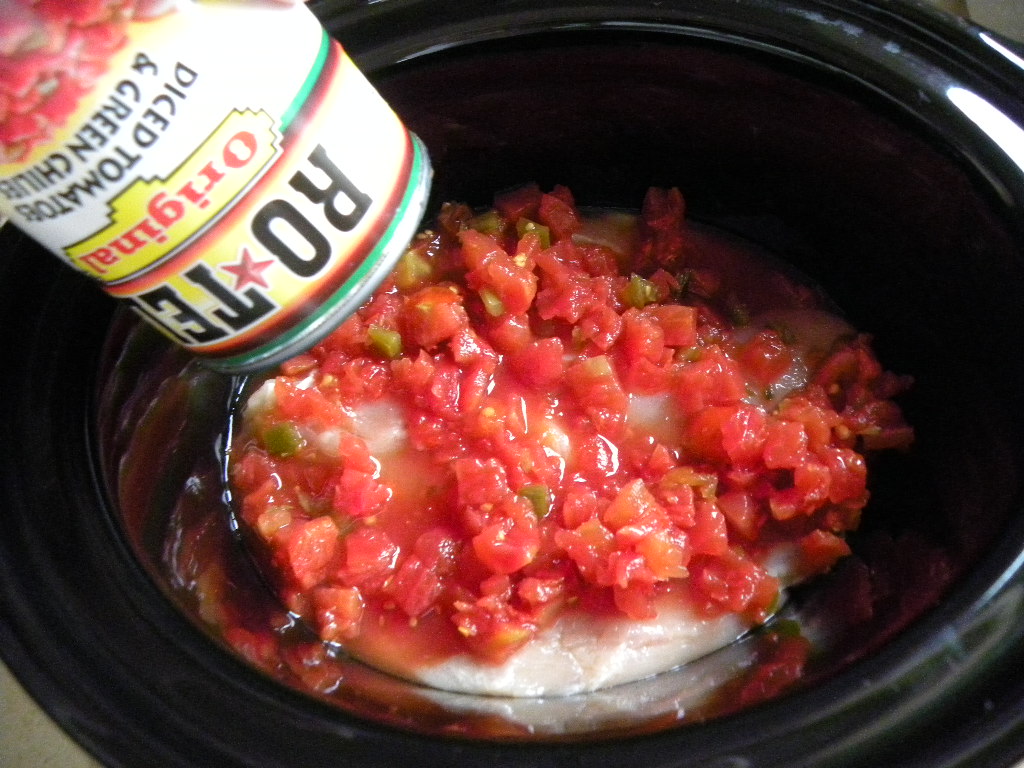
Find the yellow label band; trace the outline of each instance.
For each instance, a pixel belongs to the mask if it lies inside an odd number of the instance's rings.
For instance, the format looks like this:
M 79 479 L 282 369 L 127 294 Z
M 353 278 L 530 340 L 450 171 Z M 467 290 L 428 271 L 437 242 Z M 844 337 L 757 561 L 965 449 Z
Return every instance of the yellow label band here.
M 203 144 L 165 179 L 138 180 L 110 202 L 110 224 L 98 233 L 65 249 L 67 256 L 85 272 L 105 282 L 115 282 L 142 271 L 176 250 L 199 234 L 240 196 L 280 153 L 278 136 L 271 117 L 263 112 L 233 111 Z

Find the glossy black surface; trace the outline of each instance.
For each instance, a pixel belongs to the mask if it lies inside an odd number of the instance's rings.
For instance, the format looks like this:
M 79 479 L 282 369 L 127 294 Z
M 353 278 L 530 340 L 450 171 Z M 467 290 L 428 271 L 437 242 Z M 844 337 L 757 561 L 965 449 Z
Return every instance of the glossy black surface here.
M 426 737 L 357 717 L 279 685 L 220 650 L 168 600 L 104 489 L 100 457 L 117 453 L 95 427 L 96 399 L 110 381 L 96 382 L 114 308 L 99 292 L 9 230 L 0 234 L 0 339 L 6 360 L 0 392 L 0 652 L 29 689 L 77 739 L 111 765 L 209 766 L 422 765 L 783 766 L 1004 766 L 1024 754 L 1024 606 L 1022 484 L 1024 477 L 1024 344 L 1024 171 L 1022 163 L 1024 73 L 975 29 L 955 27 L 938 14 L 883 2 L 624 3 L 442 2 L 387 0 L 364 4 L 313 4 L 428 147 L 436 167 L 435 198 L 486 202 L 493 190 L 525 180 L 569 184 L 585 204 L 631 203 L 648 184 L 679 184 L 695 216 L 767 243 L 824 286 L 857 325 L 871 332 L 886 363 L 918 379 L 906 408 L 920 435 L 913 459 L 882 470 L 875 521 L 858 543 L 858 556 L 870 564 L 898 563 L 875 620 L 859 626 L 820 663 L 821 682 L 749 711 L 650 735 L 610 741 L 516 745 Z M 933 574 L 914 572 L 905 532 L 942 554 L 957 579 L 935 606 L 914 606 Z M 834 620 L 825 589 L 800 606 L 805 620 Z M 121 383 L 131 392 L 135 368 L 126 364 Z M 142 364 L 144 385 L 161 374 Z M 918 619 L 902 631 L 900 617 L 910 612 Z

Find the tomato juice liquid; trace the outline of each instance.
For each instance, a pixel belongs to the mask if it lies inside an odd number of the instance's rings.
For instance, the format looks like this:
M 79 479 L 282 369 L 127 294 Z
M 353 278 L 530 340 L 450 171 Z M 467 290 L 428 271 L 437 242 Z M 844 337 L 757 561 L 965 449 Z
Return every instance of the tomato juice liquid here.
M 157 327 L 166 336 L 221 371 L 240 372 L 272 366 L 317 342 L 364 301 L 401 255 L 419 224 L 429 190 L 430 164 L 425 150 L 305 7 L 297 4 L 124 0 L 66 3 L 43 0 L 0 0 L 0 214 Z

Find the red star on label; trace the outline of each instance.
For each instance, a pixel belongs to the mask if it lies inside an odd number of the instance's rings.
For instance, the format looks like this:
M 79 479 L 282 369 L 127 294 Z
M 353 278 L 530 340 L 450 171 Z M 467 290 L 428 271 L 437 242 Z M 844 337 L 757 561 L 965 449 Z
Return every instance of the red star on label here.
M 262 273 L 268 267 L 272 264 L 273 260 L 255 261 L 247 248 L 243 247 L 241 253 L 241 261 L 235 264 L 221 265 L 221 269 L 234 275 L 236 279 L 234 290 L 239 291 L 250 284 L 255 284 L 265 288 L 269 287 Z

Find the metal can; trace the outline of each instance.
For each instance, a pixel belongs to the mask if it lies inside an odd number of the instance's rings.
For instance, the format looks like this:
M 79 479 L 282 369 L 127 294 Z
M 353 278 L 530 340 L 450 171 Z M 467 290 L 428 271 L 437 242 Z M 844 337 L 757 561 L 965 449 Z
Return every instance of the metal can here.
M 0 0 L 0 95 L 11 105 L 0 118 L 0 213 L 184 347 L 222 371 L 241 372 L 271 366 L 315 344 L 357 308 L 390 271 L 420 226 L 431 178 L 428 154 L 308 9 L 301 4 L 263 3 L 115 0 L 65 4 L 35 0 Z

